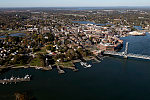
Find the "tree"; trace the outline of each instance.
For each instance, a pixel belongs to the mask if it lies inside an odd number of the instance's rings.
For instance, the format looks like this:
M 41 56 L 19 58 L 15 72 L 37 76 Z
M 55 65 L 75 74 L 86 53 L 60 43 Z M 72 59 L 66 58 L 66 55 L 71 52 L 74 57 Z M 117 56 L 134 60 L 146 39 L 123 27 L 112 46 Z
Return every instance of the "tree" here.
M 45 34 L 48 36 L 48 41 L 52 42 L 53 40 L 54 42 L 54 35 L 50 33 Z
M 51 50 L 51 46 L 46 46 L 47 51 L 48 50 Z

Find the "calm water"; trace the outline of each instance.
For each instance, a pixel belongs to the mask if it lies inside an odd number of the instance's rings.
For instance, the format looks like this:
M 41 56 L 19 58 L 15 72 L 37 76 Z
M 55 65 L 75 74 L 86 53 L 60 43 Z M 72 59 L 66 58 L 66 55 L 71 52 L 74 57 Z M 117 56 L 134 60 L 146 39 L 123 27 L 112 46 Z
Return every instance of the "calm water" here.
M 107 57 L 100 63 L 94 63 L 90 62 L 93 66 L 92 68 L 86 69 L 85 69 L 77 63 L 77 68 L 79 68 L 79 72 L 73 72 L 70 70 L 65 70 L 67 73 L 63 75 L 58 74 L 56 68 L 52 71 L 43 71 L 31 69 L 23 69 L 11 70 L 8 72 L 0 76 L 0 78 L 10 77 L 11 75 L 18 76 L 23 76 L 28 73 L 29 74 L 33 75 L 32 80 L 31 82 L 14 84 L 6 85 L 0 85 L 0 100 L 11 100 L 15 97 L 13 97 L 14 92 L 27 92 L 31 95 L 36 97 L 37 100 L 150 100 L 150 61 L 139 60 L 133 59 L 128 59 L 128 60 L 120 58 L 114 57 Z M 146 54 L 150 55 L 150 34 L 146 35 L 148 36 L 144 36 L 136 37 L 134 36 L 122 38 L 124 41 L 128 41 L 130 43 L 129 46 L 129 52 L 135 53 Z
M 135 29 L 139 30 L 143 30 L 142 27 L 143 26 L 134 26 Z
M 15 34 L 11 34 L 8 36 L 12 36 L 21 37 L 26 36 L 26 34 L 24 33 L 13 33 Z M 5 38 L 7 36 L 0 36 L 0 38 Z
M 86 24 L 96 24 L 94 22 L 86 21 L 72 21 L 73 23 Z
M 72 21 L 73 23 L 84 24 L 92 24 L 100 26 L 110 25 L 114 25 L 109 23 L 103 24 L 97 24 L 93 22 L 87 21 Z

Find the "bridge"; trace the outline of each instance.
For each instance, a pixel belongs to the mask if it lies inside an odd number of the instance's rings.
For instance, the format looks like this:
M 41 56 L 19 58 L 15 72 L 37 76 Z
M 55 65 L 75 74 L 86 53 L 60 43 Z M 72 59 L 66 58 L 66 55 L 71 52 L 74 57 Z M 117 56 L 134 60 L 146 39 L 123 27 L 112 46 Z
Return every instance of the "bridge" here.
M 128 44 L 129 44 L 127 41 L 125 51 L 123 52 L 107 51 L 106 50 L 103 54 L 116 56 L 120 56 L 125 58 L 129 58 L 128 57 L 141 59 L 150 60 L 150 56 L 148 55 L 144 55 L 138 54 L 128 53 Z

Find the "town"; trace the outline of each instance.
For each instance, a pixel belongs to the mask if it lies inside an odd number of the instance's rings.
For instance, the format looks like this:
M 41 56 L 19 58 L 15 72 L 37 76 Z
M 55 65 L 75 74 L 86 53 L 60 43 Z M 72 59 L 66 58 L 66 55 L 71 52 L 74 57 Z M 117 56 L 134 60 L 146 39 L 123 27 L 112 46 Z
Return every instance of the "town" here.
M 10 8 L 4 9 L 0 9 L 0 69 L 1 71 L 8 68 L 22 68 L 22 67 L 26 68 L 33 67 L 37 69 L 51 70 L 55 65 L 59 73 L 64 73 L 63 68 L 68 68 L 74 71 L 79 70 L 75 67 L 74 63 L 88 60 L 94 59 L 99 61 L 99 57 L 102 56 L 102 51 L 119 51 L 123 46 L 124 41 L 119 38 L 124 37 L 131 35 L 146 35 L 145 32 L 149 32 L 150 26 L 149 27 L 150 21 L 150 11 L 145 9 L 138 10 L 132 9 L 122 9 L 118 10 L 114 9 L 108 10 L 71 10 L 65 9 L 47 8 L 43 9 L 37 8 L 36 9 L 32 8 L 31 9 L 27 8 L 22 9 L 16 8 L 12 9 Z

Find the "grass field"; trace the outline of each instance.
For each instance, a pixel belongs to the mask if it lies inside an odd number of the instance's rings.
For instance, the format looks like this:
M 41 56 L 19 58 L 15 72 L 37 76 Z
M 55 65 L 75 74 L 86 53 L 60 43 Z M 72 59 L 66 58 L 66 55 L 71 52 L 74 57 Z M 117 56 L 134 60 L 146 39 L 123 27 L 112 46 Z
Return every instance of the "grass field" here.
M 30 63 L 31 66 L 37 66 L 41 67 L 41 65 L 42 67 L 41 62 L 39 58 L 34 58 Z
M 57 62 L 56 65 L 61 66 L 64 68 L 73 67 L 75 65 L 70 61 L 68 62 Z

